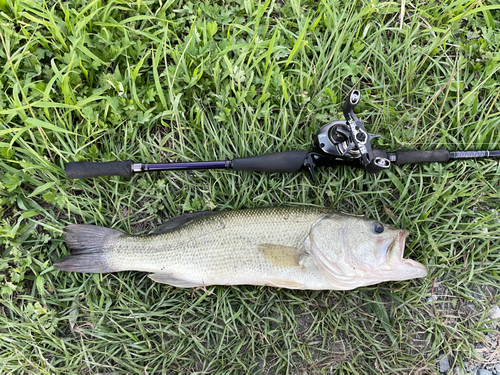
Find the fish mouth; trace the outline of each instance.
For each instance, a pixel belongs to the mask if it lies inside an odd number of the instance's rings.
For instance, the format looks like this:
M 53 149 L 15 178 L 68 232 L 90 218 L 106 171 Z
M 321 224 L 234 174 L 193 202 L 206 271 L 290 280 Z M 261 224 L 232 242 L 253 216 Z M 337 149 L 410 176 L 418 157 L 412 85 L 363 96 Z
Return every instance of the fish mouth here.
M 405 230 L 399 230 L 397 234 L 395 235 L 393 240 L 388 249 L 388 259 L 389 263 L 395 266 L 394 270 L 396 274 L 400 274 L 400 278 L 397 279 L 403 280 L 411 278 L 423 277 L 427 276 L 428 272 L 427 268 L 422 264 L 416 261 L 404 257 L 405 241 L 409 234 L 409 232 Z

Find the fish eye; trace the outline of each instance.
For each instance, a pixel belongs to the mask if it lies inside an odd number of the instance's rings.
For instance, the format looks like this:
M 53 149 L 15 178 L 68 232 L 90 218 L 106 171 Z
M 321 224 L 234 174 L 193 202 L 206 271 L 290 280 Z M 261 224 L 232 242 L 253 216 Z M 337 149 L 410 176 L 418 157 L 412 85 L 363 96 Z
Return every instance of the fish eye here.
M 372 223 L 372 231 L 376 234 L 380 234 L 384 232 L 384 227 L 381 223 L 377 222 L 373 222 L 375 223 Z

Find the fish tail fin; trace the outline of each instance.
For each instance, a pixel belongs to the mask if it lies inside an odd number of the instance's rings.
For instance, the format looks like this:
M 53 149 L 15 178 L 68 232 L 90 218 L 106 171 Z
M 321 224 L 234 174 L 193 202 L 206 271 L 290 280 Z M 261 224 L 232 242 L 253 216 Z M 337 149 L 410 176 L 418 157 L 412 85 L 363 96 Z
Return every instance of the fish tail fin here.
M 114 229 L 91 225 L 73 224 L 65 227 L 64 231 L 66 244 L 72 250 L 71 255 L 65 256 L 59 259 L 54 263 L 54 267 L 59 270 L 72 272 L 95 273 L 104 273 L 120 271 L 110 263 L 108 246 L 112 244 L 117 237 L 124 235 L 124 233 Z

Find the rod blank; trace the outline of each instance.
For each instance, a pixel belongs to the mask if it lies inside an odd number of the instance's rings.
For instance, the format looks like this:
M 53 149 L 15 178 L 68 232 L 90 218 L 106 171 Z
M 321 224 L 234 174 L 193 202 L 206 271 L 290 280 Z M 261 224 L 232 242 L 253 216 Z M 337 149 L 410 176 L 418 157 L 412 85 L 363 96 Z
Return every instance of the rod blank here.
M 485 151 L 454 151 L 450 152 L 450 159 L 460 159 L 481 158 L 487 158 L 500 157 L 500 150 L 493 150 L 489 151 L 487 150 Z

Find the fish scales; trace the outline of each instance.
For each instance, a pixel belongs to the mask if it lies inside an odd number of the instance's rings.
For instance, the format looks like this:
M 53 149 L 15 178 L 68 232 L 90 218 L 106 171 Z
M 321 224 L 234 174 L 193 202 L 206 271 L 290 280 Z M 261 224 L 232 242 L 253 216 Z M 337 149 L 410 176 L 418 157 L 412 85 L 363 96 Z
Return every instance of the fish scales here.
M 426 267 L 417 262 L 403 258 L 404 241 L 407 233 L 376 222 L 355 216 L 341 214 L 325 209 L 309 207 L 278 207 L 263 209 L 250 209 L 209 213 L 189 214 L 172 219 L 146 236 L 127 235 L 113 229 L 84 225 L 71 225 L 66 228 L 66 242 L 74 253 L 57 261 L 55 267 L 62 270 L 82 272 L 112 272 L 126 270 L 151 272 L 150 277 L 156 281 L 180 287 L 192 287 L 208 285 L 237 285 L 242 284 L 265 285 L 297 289 L 338 289 L 345 290 L 389 280 L 403 280 L 427 275 Z
M 277 244 L 287 247 L 301 249 L 312 224 L 324 210 L 317 209 L 301 210 L 251 210 L 225 211 L 197 220 L 173 232 L 147 237 L 126 236 L 117 239 L 114 245 L 115 251 L 109 251 L 109 262 L 118 268 L 160 273 L 173 273 L 181 275 L 190 275 L 191 280 L 197 280 L 205 285 L 216 284 L 240 284 L 245 283 L 256 284 L 264 280 L 252 279 L 251 275 L 270 275 L 275 277 L 286 277 L 297 279 L 313 270 L 300 267 L 284 267 L 268 261 L 259 249 L 260 244 Z

